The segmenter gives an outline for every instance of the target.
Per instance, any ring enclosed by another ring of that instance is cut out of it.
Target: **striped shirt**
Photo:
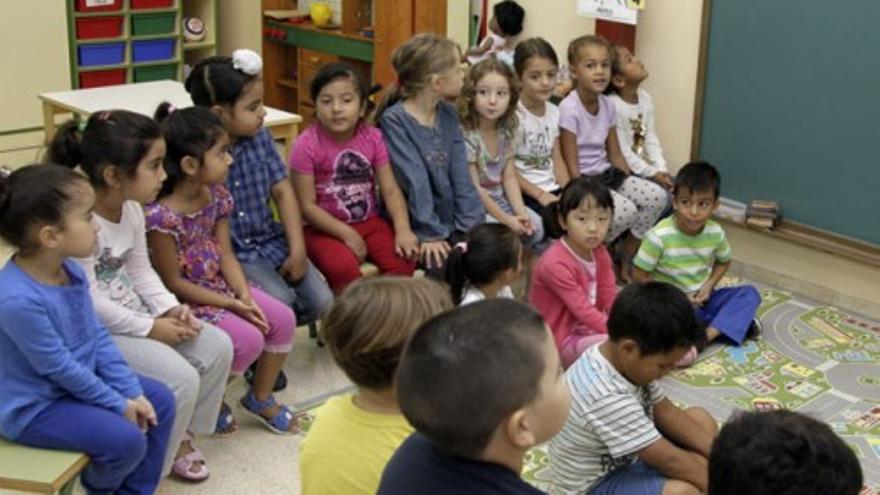
[[[550,494],[581,494],[596,484],[602,477],[616,469],[630,465],[637,459],[637,453],[660,439],[661,435],[654,423],[653,406],[666,397],[657,381],[645,386],[635,386],[616,370],[599,351],[599,345],[593,345],[569,369],[566,374],[572,397],[570,413],[560,433],[551,440],[549,447],[550,470],[552,479]]]
[[[633,262],[635,266],[647,272],[653,272],[655,280],[670,283],[689,293],[698,291],[709,277],[715,263],[728,263],[731,258],[731,250],[723,229],[716,221],[708,220],[701,232],[695,235],[687,235],[677,228],[674,215],[661,221],[647,233]]]

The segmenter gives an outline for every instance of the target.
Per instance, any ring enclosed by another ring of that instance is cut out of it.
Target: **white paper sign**
[[[113,5],[114,0],[86,0],[85,5],[88,8],[108,6]]]
[[[577,0],[577,15],[598,18],[611,21],[635,25],[637,21],[637,9],[630,8],[627,4],[627,0]]]

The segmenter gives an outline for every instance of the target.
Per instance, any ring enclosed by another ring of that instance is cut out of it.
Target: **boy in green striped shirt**
[[[710,342],[722,336],[738,345],[747,337],[756,336],[760,333],[760,322],[755,315],[761,301],[758,291],[752,285],[718,289],[714,288],[728,269],[731,258],[731,250],[722,227],[711,218],[718,205],[720,178],[718,171],[708,162],[690,162],[680,170],[675,179],[673,194],[674,214],[655,225],[645,236],[634,260],[634,280],[639,281],[655,280],[671,283],[685,292],[693,303],[698,317],[706,326],[706,341]],[[678,364],[682,366],[688,365],[696,359],[698,351],[695,347]]]

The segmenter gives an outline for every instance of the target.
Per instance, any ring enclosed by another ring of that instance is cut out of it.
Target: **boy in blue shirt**
[[[524,455],[528,449],[547,440],[558,432],[568,413],[570,399],[554,340],[539,314],[525,304],[512,300],[499,298],[477,302],[437,316],[418,329],[409,342],[399,365],[397,392],[402,413],[417,431],[404,442],[387,464],[377,494],[382,495],[413,494],[426,495],[454,493],[460,495],[543,494],[520,478]]]

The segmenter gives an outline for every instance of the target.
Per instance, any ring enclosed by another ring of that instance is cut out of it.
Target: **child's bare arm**
[[[302,214],[312,228],[345,242],[349,238],[353,236],[360,238],[359,234],[347,224],[336,218],[317,204],[314,176],[297,172],[292,172],[291,177],[292,183],[301,207]]]
[[[518,180],[518,175],[515,168],[514,159],[510,157],[502,172],[503,189],[506,197],[516,215],[527,215],[526,210]]]
[[[631,274],[632,274],[633,281],[638,282],[645,282],[652,281],[654,277],[652,272],[648,272],[636,266],[633,266]]]
[[[215,234],[218,239],[221,251],[220,269],[223,276],[229,286],[239,299],[250,301],[251,297],[250,290],[244,271],[241,266],[235,255],[231,242],[229,222],[227,218],[221,218],[215,226]]]
[[[290,180],[284,179],[273,184],[270,189],[270,194],[276,204],[289,247],[289,253],[288,258],[281,267],[280,271],[284,276],[293,281],[298,281],[307,274],[308,266],[303,231],[302,217],[298,203]]]
[[[708,459],[714,437],[714,432],[708,431],[692,417],[674,404],[668,399],[663,399],[654,406],[654,419],[657,426],[664,435],[676,443]]]
[[[567,161],[563,157],[563,156],[559,137],[554,142],[552,149],[552,154],[553,168],[556,180],[560,187],[565,187],[572,177],[570,170],[567,165]]]
[[[536,201],[541,202],[542,196],[546,196],[549,201],[551,195],[533,184],[521,175],[519,171],[515,171],[518,183],[523,194],[527,195]]]
[[[560,138],[559,138],[562,156],[569,173],[571,179],[580,176],[578,156],[578,149],[577,138],[575,134],[565,129],[560,129]]]
[[[665,438],[661,438],[644,449],[638,452],[639,457],[662,473],[667,479],[685,481],[697,487],[704,494],[708,488],[708,461],[700,455],[680,448]]]
[[[225,308],[232,302],[229,298],[210,290],[199,286],[185,279],[180,272],[176,242],[171,235],[155,231],[149,231],[147,237],[151,262],[166,287],[183,301],[194,304]]]
[[[628,175],[633,174],[627,163],[621,150],[619,141],[617,136],[616,127],[609,128],[608,136],[606,140],[606,147],[611,164],[615,167],[623,171]]]
[[[498,222],[506,225],[516,232],[517,231],[515,218],[502,210],[488,192],[481,186],[476,163],[470,163],[469,168],[470,176],[476,188],[487,213],[497,220]],[[519,235],[521,232],[517,232]]]
[[[492,48],[493,39],[489,36],[486,36],[478,46],[472,47],[467,50],[462,58],[465,59],[469,56],[480,56],[484,54]]]

